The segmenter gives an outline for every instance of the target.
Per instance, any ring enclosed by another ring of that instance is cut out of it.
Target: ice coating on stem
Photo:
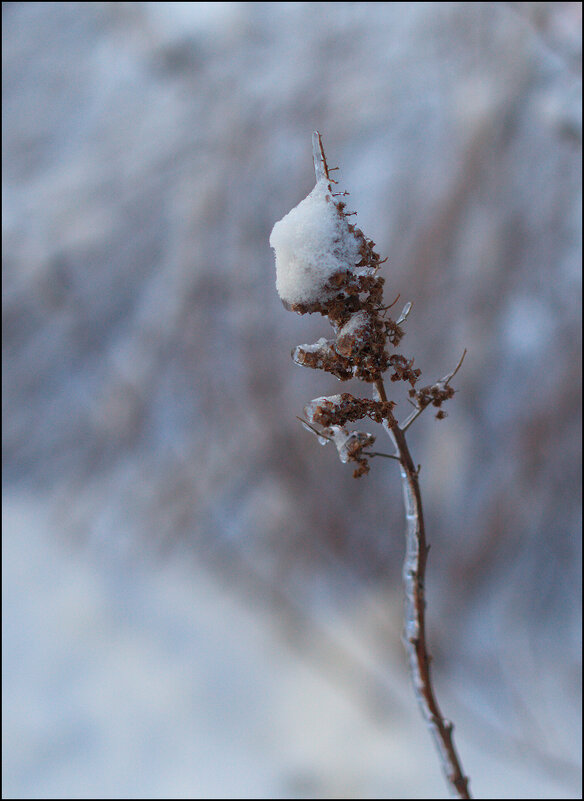
[[[353,356],[361,352],[371,339],[372,330],[371,319],[371,315],[364,311],[358,311],[350,317],[348,321],[339,329],[335,346],[336,351],[340,354],[346,357]]]
[[[326,285],[334,275],[346,271],[352,272],[360,260],[359,243],[335,203],[326,177],[321,177],[310,194],[283,218],[274,225],[270,238],[270,245],[275,250],[276,266],[276,288],[282,300],[289,305],[312,303],[330,298],[331,290]]]
[[[293,359],[296,360],[296,355],[298,351],[303,351],[304,353],[325,354],[331,353],[332,345],[332,341],[322,337],[316,342],[317,343],[300,345],[293,349],[292,354]]]
[[[307,418],[311,423],[320,422],[315,420],[315,416],[320,410],[324,403],[332,408],[336,407],[340,408],[343,402],[343,398],[341,394],[330,396],[322,396],[312,400],[304,406],[304,411]]]
[[[344,427],[338,426],[331,426],[326,433],[331,432],[332,438],[336,446],[340,460],[343,464],[354,459],[357,451],[360,453],[363,448],[369,446],[375,442],[375,437],[368,433],[357,431],[348,432]]]

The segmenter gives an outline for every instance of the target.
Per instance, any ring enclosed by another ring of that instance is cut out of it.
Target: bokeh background
[[[3,518],[4,522],[3,795],[10,798],[448,797],[428,734],[418,717],[400,640],[403,509],[396,465],[379,459],[360,481],[296,421],[306,400],[340,391],[334,377],[293,366],[290,349],[328,334],[326,320],[286,313],[275,292],[270,228],[314,186],[310,134],[317,128],[359,224],[385,257],[386,300],[414,301],[401,351],[415,358],[427,384],[448,372],[468,348],[446,421],[425,412],[410,433],[421,478],[429,535],[428,615],[437,689],[445,713],[455,720],[458,747],[477,798],[580,798],[581,616],[581,3],[230,3],[3,3]]]

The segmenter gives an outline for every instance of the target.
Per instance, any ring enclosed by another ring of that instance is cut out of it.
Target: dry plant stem
[[[458,798],[471,799],[468,785],[469,781],[463,772],[453,739],[453,724],[443,718],[434,693],[430,672],[431,659],[427,646],[425,628],[425,605],[424,588],[426,561],[429,549],[426,539],[418,474],[407,444],[404,431],[397,424],[392,427],[384,420],[383,425],[395,446],[399,457],[406,518],[406,552],[403,570],[405,593],[405,613],[404,642],[409,659],[415,692],[423,715],[430,729],[438,750],[443,770],[452,790]],[[376,394],[382,402],[387,399],[382,380],[375,383]]]
[[[441,405],[455,394],[449,383],[461,366],[465,352],[453,371],[434,384],[416,390],[415,385],[422,371],[413,367],[414,361],[398,353],[388,354],[386,344],[397,346],[404,334],[399,325],[406,320],[412,305],[408,303],[396,322],[385,316],[382,295],[383,279],[377,276],[380,258],[362,232],[344,220],[348,215],[342,202],[332,201],[338,215],[331,241],[324,237],[324,252],[343,249],[343,236],[352,237],[359,245],[359,262],[335,270],[323,287],[317,284],[315,302],[287,301],[287,308],[300,314],[318,312],[330,320],[337,340],[321,340],[313,346],[299,346],[295,360],[300,365],[328,371],[343,381],[353,377],[373,384],[374,400],[355,398],[349,393],[313,401],[304,424],[322,440],[335,442],[342,462],[351,461],[359,466],[354,473],[355,479],[369,473],[368,456],[387,455],[364,450],[376,440],[365,432],[347,432],[346,423],[367,417],[383,424],[396,449],[393,458],[399,460],[406,516],[406,552],[403,573],[405,589],[405,618],[404,641],[410,664],[415,692],[423,715],[434,738],[443,770],[450,790],[457,798],[470,799],[468,778],[464,774],[453,742],[453,724],[443,717],[437,702],[431,680],[429,655],[426,641],[424,584],[426,563],[429,549],[426,539],[418,474],[407,445],[405,431],[428,406],[440,407],[435,417],[445,417]],[[412,387],[407,391],[415,409],[400,427],[392,412],[396,403],[388,400],[381,375],[392,367],[391,381],[404,381]],[[327,204],[332,198],[330,173],[319,132],[313,132],[313,151],[316,181],[328,181]],[[288,216],[274,226],[270,241],[276,252],[276,266],[278,271],[278,240],[283,231],[298,234]],[[309,275],[314,266],[308,258]],[[359,272],[364,266],[370,271],[366,274]],[[346,439],[337,440],[338,434],[345,435]],[[292,211],[298,215],[301,204]],[[322,243],[317,239],[317,252]]]

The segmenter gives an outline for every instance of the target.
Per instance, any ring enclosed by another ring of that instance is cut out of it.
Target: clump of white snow
[[[270,245],[275,250],[276,264],[276,288],[282,300],[290,305],[310,303],[329,299],[331,291],[326,289],[326,284],[332,276],[341,271],[353,271],[355,266],[360,260],[359,243],[335,205],[327,178],[322,178],[317,183],[311,193],[274,226],[270,238]]]

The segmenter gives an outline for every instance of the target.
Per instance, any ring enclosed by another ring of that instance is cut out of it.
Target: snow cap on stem
[[[270,238],[270,245],[275,250],[276,266],[276,288],[282,300],[289,305],[313,303],[328,300],[334,292],[328,285],[331,278],[339,273],[353,272],[356,264],[361,260],[360,244],[333,199],[328,178],[324,175],[317,182],[312,192],[284,217],[274,225]]]

